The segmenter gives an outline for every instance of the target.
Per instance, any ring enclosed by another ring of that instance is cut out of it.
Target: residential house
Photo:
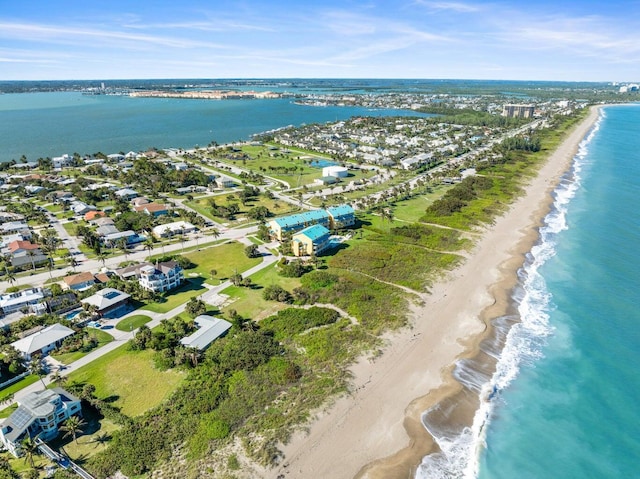
[[[26,241],[31,239],[31,235],[25,235],[18,233],[14,234],[6,235],[0,238],[0,250],[4,250],[4,249],[8,248],[9,244],[10,244],[16,241]]]
[[[95,232],[100,237],[104,237],[111,234],[120,232],[116,226],[115,227],[113,220],[111,222],[107,222],[106,224],[98,226],[98,227]]]
[[[95,210],[97,211],[91,211],[87,212],[84,216],[84,220],[88,222],[92,222],[94,220],[99,217],[104,217],[107,215],[103,211],[99,211]]]
[[[218,188],[232,188],[236,186],[236,181],[229,177],[219,176],[215,178],[215,183]]]
[[[140,268],[140,272],[139,281],[142,288],[158,293],[168,291],[181,285],[184,279],[183,269],[179,264],[174,261],[169,261],[152,265],[147,265]]]
[[[16,234],[18,233],[22,234],[26,231],[29,235],[30,233],[29,227],[26,222],[22,221],[11,221],[0,224],[0,235],[12,234]]]
[[[80,400],[62,388],[54,388],[30,393],[17,401],[18,407],[11,415],[0,424],[0,443],[15,457],[22,455],[21,444],[26,437],[38,437],[45,441],[53,439],[58,435],[59,425],[74,415],[82,415]]]
[[[75,331],[61,324],[57,323],[11,343],[11,344],[22,356],[26,361],[30,361],[35,356],[44,356],[56,349],[61,345],[65,338],[75,334]]]
[[[188,169],[189,167],[187,163],[183,162],[179,162],[177,163],[173,163],[172,166],[176,171],[184,171]]]
[[[26,185],[24,189],[27,194],[31,196],[31,195],[35,195],[42,191],[46,190],[45,189],[44,187],[36,185]]]
[[[68,287],[72,290],[77,291],[83,291],[91,288],[96,282],[94,275],[90,272],[82,272],[80,273],[66,276],[63,280]]]
[[[321,253],[330,246],[330,231],[319,223],[306,228],[293,235],[291,244],[293,253],[296,256],[317,255]]]
[[[118,190],[114,193],[118,198],[123,199],[127,201],[129,201],[139,196],[138,192],[132,189],[128,188],[123,188],[119,190]]]
[[[59,157],[54,157],[50,160],[52,160],[52,165],[54,169],[57,169],[73,164],[73,157],[67,154],[65,154]]]
[[[168,223],[156,226],[152,230],[152,234],[157,238],[165,238],[170,237],[176,234],[185,234],[190,233],[196,230],[196,227],[192,224],[188,222],[182,221],[178,221],[176,222]]]
[[[134,198],[130,201],[132,205],[134,208],[142,205],[150,203],[149,199],[145,197],[137,197],[135,198]]]
[[[26,241],[17,240],[10,243],[3,251],[3,253],[9,256],[12,266],[17,267],[22,267],[27,266],[31,268],[39,264],[46,263],[48,259],[41,250],[39,245]]]
[[[50,295],[49,291],[39,287],[22,290],[17,292],[1,294],[0,297],[0,314],[7,315],[21,310],[26,309],[33,313],[39,314],[45,312],[46,307],[43,303],[44,298]]]
[[[199,315],[194,320],[198,328],[195,332],[188,336],[180,340],[181,344],[189,348],[195,348],[201,351],[205,350],[215,340],[225,335],[232,326],[232,324],[224,319],[212,317],[207,315]]]
[[[79,307],[80,303],[76,295],[72,292],[68,292],[47,298],[44,302],[46,309],[49,313],[58,314],[63,314],[68,312]]]
[[[156,217],[169,214],[169,210],[167,205],[151,202],[153,203],[148,203],[133,207],[136,212],[143,212],[151,216]]]
[[[183,269],[176,261],[169,261],[158,263],[154,265],[147,262],[118,269],[114,272],[122,279],[126,280],[136,277],[143,288],[154,292],[165,292],[181,285],[184,279]]]
[[[71,203],[71,208],[75,215],[84,215],[92,211],[96,211],[97,208],[93,205],[89,205],[81,201],[75,201]]]
[[[80,301],[84,304],[95,307],[96,313],[103,317],[113,318],[118,317],[127,312],[130,295],[121,291],[111,288],[104,288],[93,295],[83,299]]]
[[[120,240],[124,239],[125,243],[128,245],[136,243],[141,241],[145,238],[137,235],[133,230],[126,230],[128,231],[119,232],[119,231],[103,235],[102,239],[106,245],[113,246],[117,244]]]
[[[114,225],[114,221],[112,218],[108,217],[98,217],[90,221],[90,223],[98,227],[109,225]]]

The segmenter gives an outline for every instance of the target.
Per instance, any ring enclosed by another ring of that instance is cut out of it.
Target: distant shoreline
[[[352,367],[353,391],[349,397],[340,398],[327,411],[321,412],[309,427],[308,434],[298,433],[284,449],[286,468],[280,467],[275,472],[288,473],[287,477],[298,478],[317,477],[383,479],[413,477],[424,456],[436,450],[433,439],[421,423],[422,413],[438,404],[445,408],[460,399],[456,394],[465,396],[464,404],[451,415],[443,416],[456,428],[470,425],[479,403],[478,396],[462,392],[461,385],[450,375],[456,359],[477,355],[481,341],[491,334],[491,320],[505,314],[512,306],[511,293],[517,281],[516,273],[523,263],[525,256],[538,239],[538,228],[549,210],[552,200],[551,193],[571,165],[579,144],[597,120],[600,107],[593,107],[588,115],[555,150],[508,212],[496,220],[475,247],[472,256],[446,279],[435,286],[430,294],[424,296],[424,305],[413,307],[411,328],[387,335],[388,345],[382,356],[374,360],[362,359]]]

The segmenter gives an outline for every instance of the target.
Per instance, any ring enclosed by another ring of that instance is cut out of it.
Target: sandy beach
[[[480,342],[485,336],[490,320],[506,313],[511,305],[510,293],[516,282],[516,271],[523,265],[525,255],[538,239],[537,228],[548,211],[552,199],[550,193],[570,166],[579,144],[597,119],[599,109],[594,106],[588,116],[557,149],[526,188],[525,192],[495,224],[485,232],[474,248],[469,259],[424,296],[424,305],[412,307],[411,327],[386,337],[387,346],[382,355],[373,360],[363,358],[353,366],[353,386],[349,395],[338,399],[330,408],[318,414],[306,432],[299,432],[284,449],[285,459],[280,467],[270,472],[271,477],[345,479],[349,478],[386,479],[414,477],[415,471],[423,456],[433,450],[433,441],[420,422],[420,415],[430,407],[459,392],[462,388],[451,376],[452,367],[457,358],[474,355]],[[475,409],[471,398],[467,411],[448,420],[470,425]]]

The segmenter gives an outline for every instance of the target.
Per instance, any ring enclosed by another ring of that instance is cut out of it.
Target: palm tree
[[[75,267],[79,264],[78,262],[73,255],[69,252],[64,255],[64,259],[67,261],[73,272],[75,272]]]
[[[124,254],[125,256],[125,260],[127,259],[128,255],[128,251],[127,246],[126,239],[122,238],[117,241],[117,248],[121,250]]]
[[[38,375],[41,382],[42,382],[43,388],[47,388],[43,380],[43,376],[47,373],[45,369],[40,356],[34,356],[29,363],[28,368],[30,374]]]
[[[149,253],[148,259],[150,259],[152,250],[154,249],[154,243],[152,239],[151,238],[147,238],[144,243],[143,248],[144,246],[144,250],[148,251]]]
[[[36,270],[35,269],[35,264],[34,257],[36,256],[36,252],[32,250],[29,250],[27,253],[31,261],[32,265],[32,269]]]
[[[15,274],[12,270],[10,271],[5,265],[6,277],[8,282],[12,285],[17,281]]]
[[[57,371],[52,375],[50,377],[50,381],[56,384],[56,386],[60,387],[64,387],[64,386],[68,381],[69,378],[66,376],[62,376],[59,371]]]
[[[25,456],[25,464],[28,463],[31,468],[35,468],[34,457],[39,451],[35,438],[27,437],[21,442],[21,450]]]
[[[67,419],[59,429],[64,432],[65,432],[64,437],[71,436],[77,445],[77,437],[78,433],[82,431],[82,428],[87,424],[84,420],[78,416],[72,416]]]
[[[49,272],[50,278],[51,280],[52,278],[52,270],[54,269],[54,265],[53,260],[50,256],[46,266]]]
[[[96,258],[100,261],[102,262],[103,267],[105,266],[106,256],[106,254],[101,252],[99,253],[97,253]]]
[[[178,231],[179,236],[180,234],[180,238],[182,254],[184,254],[184,243],[186,239],[184,231],[185,230],[181,227]]]

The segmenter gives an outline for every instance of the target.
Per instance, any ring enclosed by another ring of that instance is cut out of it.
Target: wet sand
[[[598,118],[598,108],[593,108],[588,116],[555,151],[526,188],[525,192],[495,224],[486,230],[475,246],[469,259],[434,287],[421,306],[412,306],[411,327],[386,336],[385,352],[374,360],[363,358],[352,367],[353,379],[352,393],[339,399],[328,409],[318,413],[306,432],[298,432],[284,449],[285,458],[281,466],[271,471],[269,475],[275,477],[281,474],[288,478],[321,478],[404,479],[413,477],[423,457],[438,447],[419,420],[423,412],[437,405],[441,415],[441,427],[453,430],[470,425],[479,403],[477,395],[463,388],[451,374],[457,358],[474,358],[490,369],[492,358],[483,358],[478,345],[491,334],[490,321],[511,311],[510,294],[517,281],[517,270],[523,265],[525,256],[538,239],[538,229],[552,202],[551,193],[571,164],[580,143]]]

